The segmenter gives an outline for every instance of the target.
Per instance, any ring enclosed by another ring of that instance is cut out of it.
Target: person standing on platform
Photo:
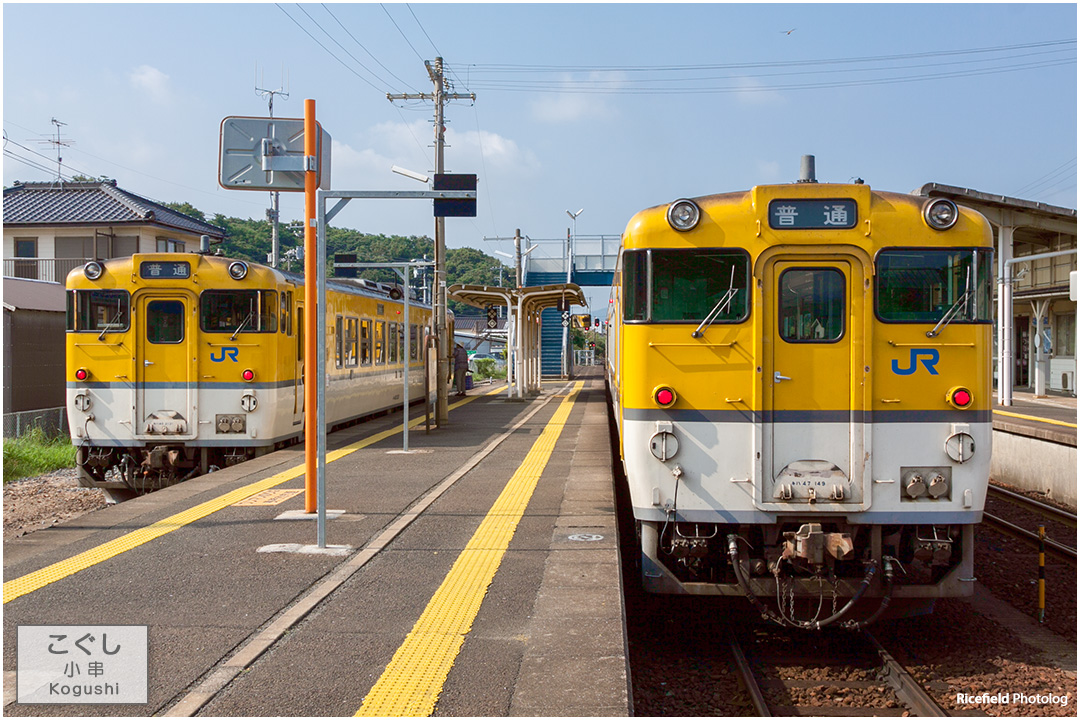
[[[457,391],[456,396],[466,396],[466,374],[468,370],[468,356],[467,352],[460,343],[457,343],[453,353],[454,363],[454,375]]]

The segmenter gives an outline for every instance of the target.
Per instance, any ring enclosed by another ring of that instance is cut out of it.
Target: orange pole
[[[316,494],[318,447],[317,416],[317,341],[318,313],[323,313],[323,308],[317,308],[317,251],[316,210],[317,174],[309,165],[305,174],[305,314],[304,382],[305,392],[305,513],[316,513],[317,498]],[[305,158],[317,157],[318,130],[315,118],[315,100],[306,98],[304,108]]]

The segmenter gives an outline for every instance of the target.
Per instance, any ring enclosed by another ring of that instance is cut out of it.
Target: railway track
[[[1041,519],[1050,523],[1051,527],[1060,526],[1064,534],[1064,528],[1071,529],[1075,535],[1076,526],[1076,515],[1027,497],[996,486],[990,485],[988,492],[990,498],[1002,501],[1013,507],[1021,509],[1025,518],[1023,522],[1030,527],[1032,522],[1038,522],[1027,518]],[[983,522],[995,530],[1038,548],[1040,540],[1038,534],[996,513],[984,512]],[[1046,537],[1045,548],[1048,553],[1077,566],[1077,553],[1076,548]]]
[[[729,633],[728,642],[740,679],[750,698],[755,714],[760,717],[785,716],[949,716],[897,660],[868,632],[819,634],[812,636],[770,631],[757,631],[749,657],[735,633]]]

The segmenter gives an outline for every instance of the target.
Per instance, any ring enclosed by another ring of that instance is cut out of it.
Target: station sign
[[[221,124],[219,143],[219,184],[225,189],[292,192],[305,192],[305,153],[304,120],[293,118],[269,118],[232,116],[224,118]],[[325,190],[330,189],[331,136],[318,123],[319,133],[317,148],[317,186]]]

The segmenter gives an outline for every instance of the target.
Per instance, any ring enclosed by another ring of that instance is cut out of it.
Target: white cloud
[[[142,65],[129,74],[129,79],[131,83],[137,90],[145,92],[150,99],[161,104],[166,104],[172,99],[172,91],[169,76],[154,67],[147,65]]]
[[[735,92],[735,98],[741,105],[751,105],[782,104],[786,102],[782,93],[774,90],[769,90],[757,79],[746,77],[738,77],[736,83],[740,89]]]
[[[566,76],[561,80],[564,91],[554,95],[543,94],[531,104],[536,119],[555,124],[568,123],[590,118],[609,117],[615,114],[615,110],[605,101],[603,92],[596,91],[621,89],[626,85],[624,73],[612,72],[593,72],[584,80],[577,80],[571,76]]]

